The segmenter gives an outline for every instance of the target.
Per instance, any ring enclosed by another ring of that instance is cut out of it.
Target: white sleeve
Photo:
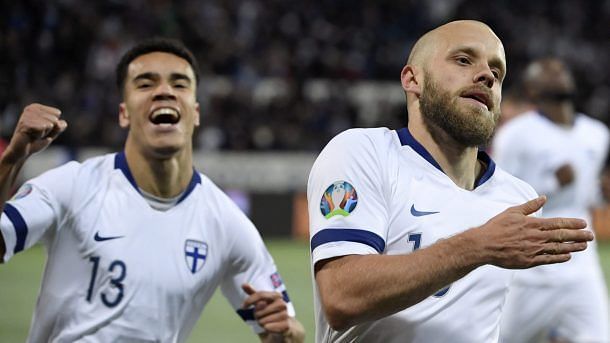
[[[65,214],[70,200],[78,163],[73,162],[46,172],[22,185],[13,197],[5,204],[0,221],[0,230],[5,242],[6,251],[4,257],[5,263],[15,254],[34,245],[49,235],[53,234],[60,226],[61,220]]]
[[[308,184],[308,203],[310,234],[310,244],[313,264],[325,259],[352,254],[379,254],[384,252],[387,234],[389,217],[384,189],[384,174],[385,166],[383,148],[384,136],[374,129],[353,129],[344,132],[332,139],[319,155],[310,173]]]
[[[223,216],[225,220],[224,227],[234,239],[231,249],[231,265],[227,267],[221,285],[221,291],[237,313],[257,334],[266,331],[255,321],[253,308],[242,309],[243,303],[248,296],[241,288],[243,284],[248,283],[257,291],[273,291],[281,293],[288,308],[288,315],[295,317],[295,311],[287,292],[286,287],[278,271],[274,262],[257,230],[250,220],[228,199],[227,207],[231,207],[230,211]]]

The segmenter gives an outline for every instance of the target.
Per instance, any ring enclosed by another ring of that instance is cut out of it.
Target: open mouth
[[[149,117],[151,122],[156,125],[165,124],[170,124],[170,125],[178,123],[180,119],[180,113],[176,109],[165,107],[154,110]]]
[[[489,111],[492,107],[492,104],[491,97],[487,94],[485,92],[471,91],[473,92],[468,92],[462,95],[462,97],[467,98],[469,98],[477,101],[481,103],[486,106]]]

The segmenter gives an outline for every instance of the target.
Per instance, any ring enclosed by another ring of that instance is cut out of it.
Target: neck
[[[409,129],[414,138],[430,153],[440,166],[445,174],[459,187],[468,190],[473,190],[476,181],[483,169],[481,163],[477,161],[478,147],[469,147],[461,145],[441,129],[437,127],[434,133],[430,132],[423,122],[420,116],[409,116]]]
[[[572,103],[568,102],[559,102],[561,103],[545,104],[539,104],[538,108],[541,114],[542,114],[550,120],[559,125],[571,127],[573,125],[574,115],[574,107]]]
[[[152,195],[163,198],[169,198],[174,197],[183,192],[187,187],[192,177],[192,154],[186,149],[168,158],[163,158],[147,156],[144,152],[138,150],[130,144],[126,144],[125,149],[126,160],[137,185],[140,189]]]

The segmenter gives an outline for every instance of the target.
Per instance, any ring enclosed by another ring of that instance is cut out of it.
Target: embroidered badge
[[[278,272],[274,272],[270,277],[272,284],[274,288],[279,288],[283,283],[281,277]]]
[[[192,240],[186,240],[185,245],[185,257],[187,268],[191,271],[192,275],[201,269],[205,263],[207,257],[208,247],[206,243],[200,241]]]
[[[328,219],[336,215],[347,216],[354,210],[358,202],[357,193],[354,187],[349,183],[345,181],[336,181],[326,189],[322,197],[320,207],[322,214]]]

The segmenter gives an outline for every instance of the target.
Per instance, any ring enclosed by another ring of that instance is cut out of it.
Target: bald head
[[[504,54],[502,43],[489,26],[481,22],[472,20],[460,20],[450,22],[436,28],[426,33],[416,42],[411,51],[408,59],[407,64],[421,67],[425,66],[425,62],[430,58],[439,46],[451,40],[457,35],[469,33],[476,35],[488,35],[494,40],[502,46],[502,54]]]

